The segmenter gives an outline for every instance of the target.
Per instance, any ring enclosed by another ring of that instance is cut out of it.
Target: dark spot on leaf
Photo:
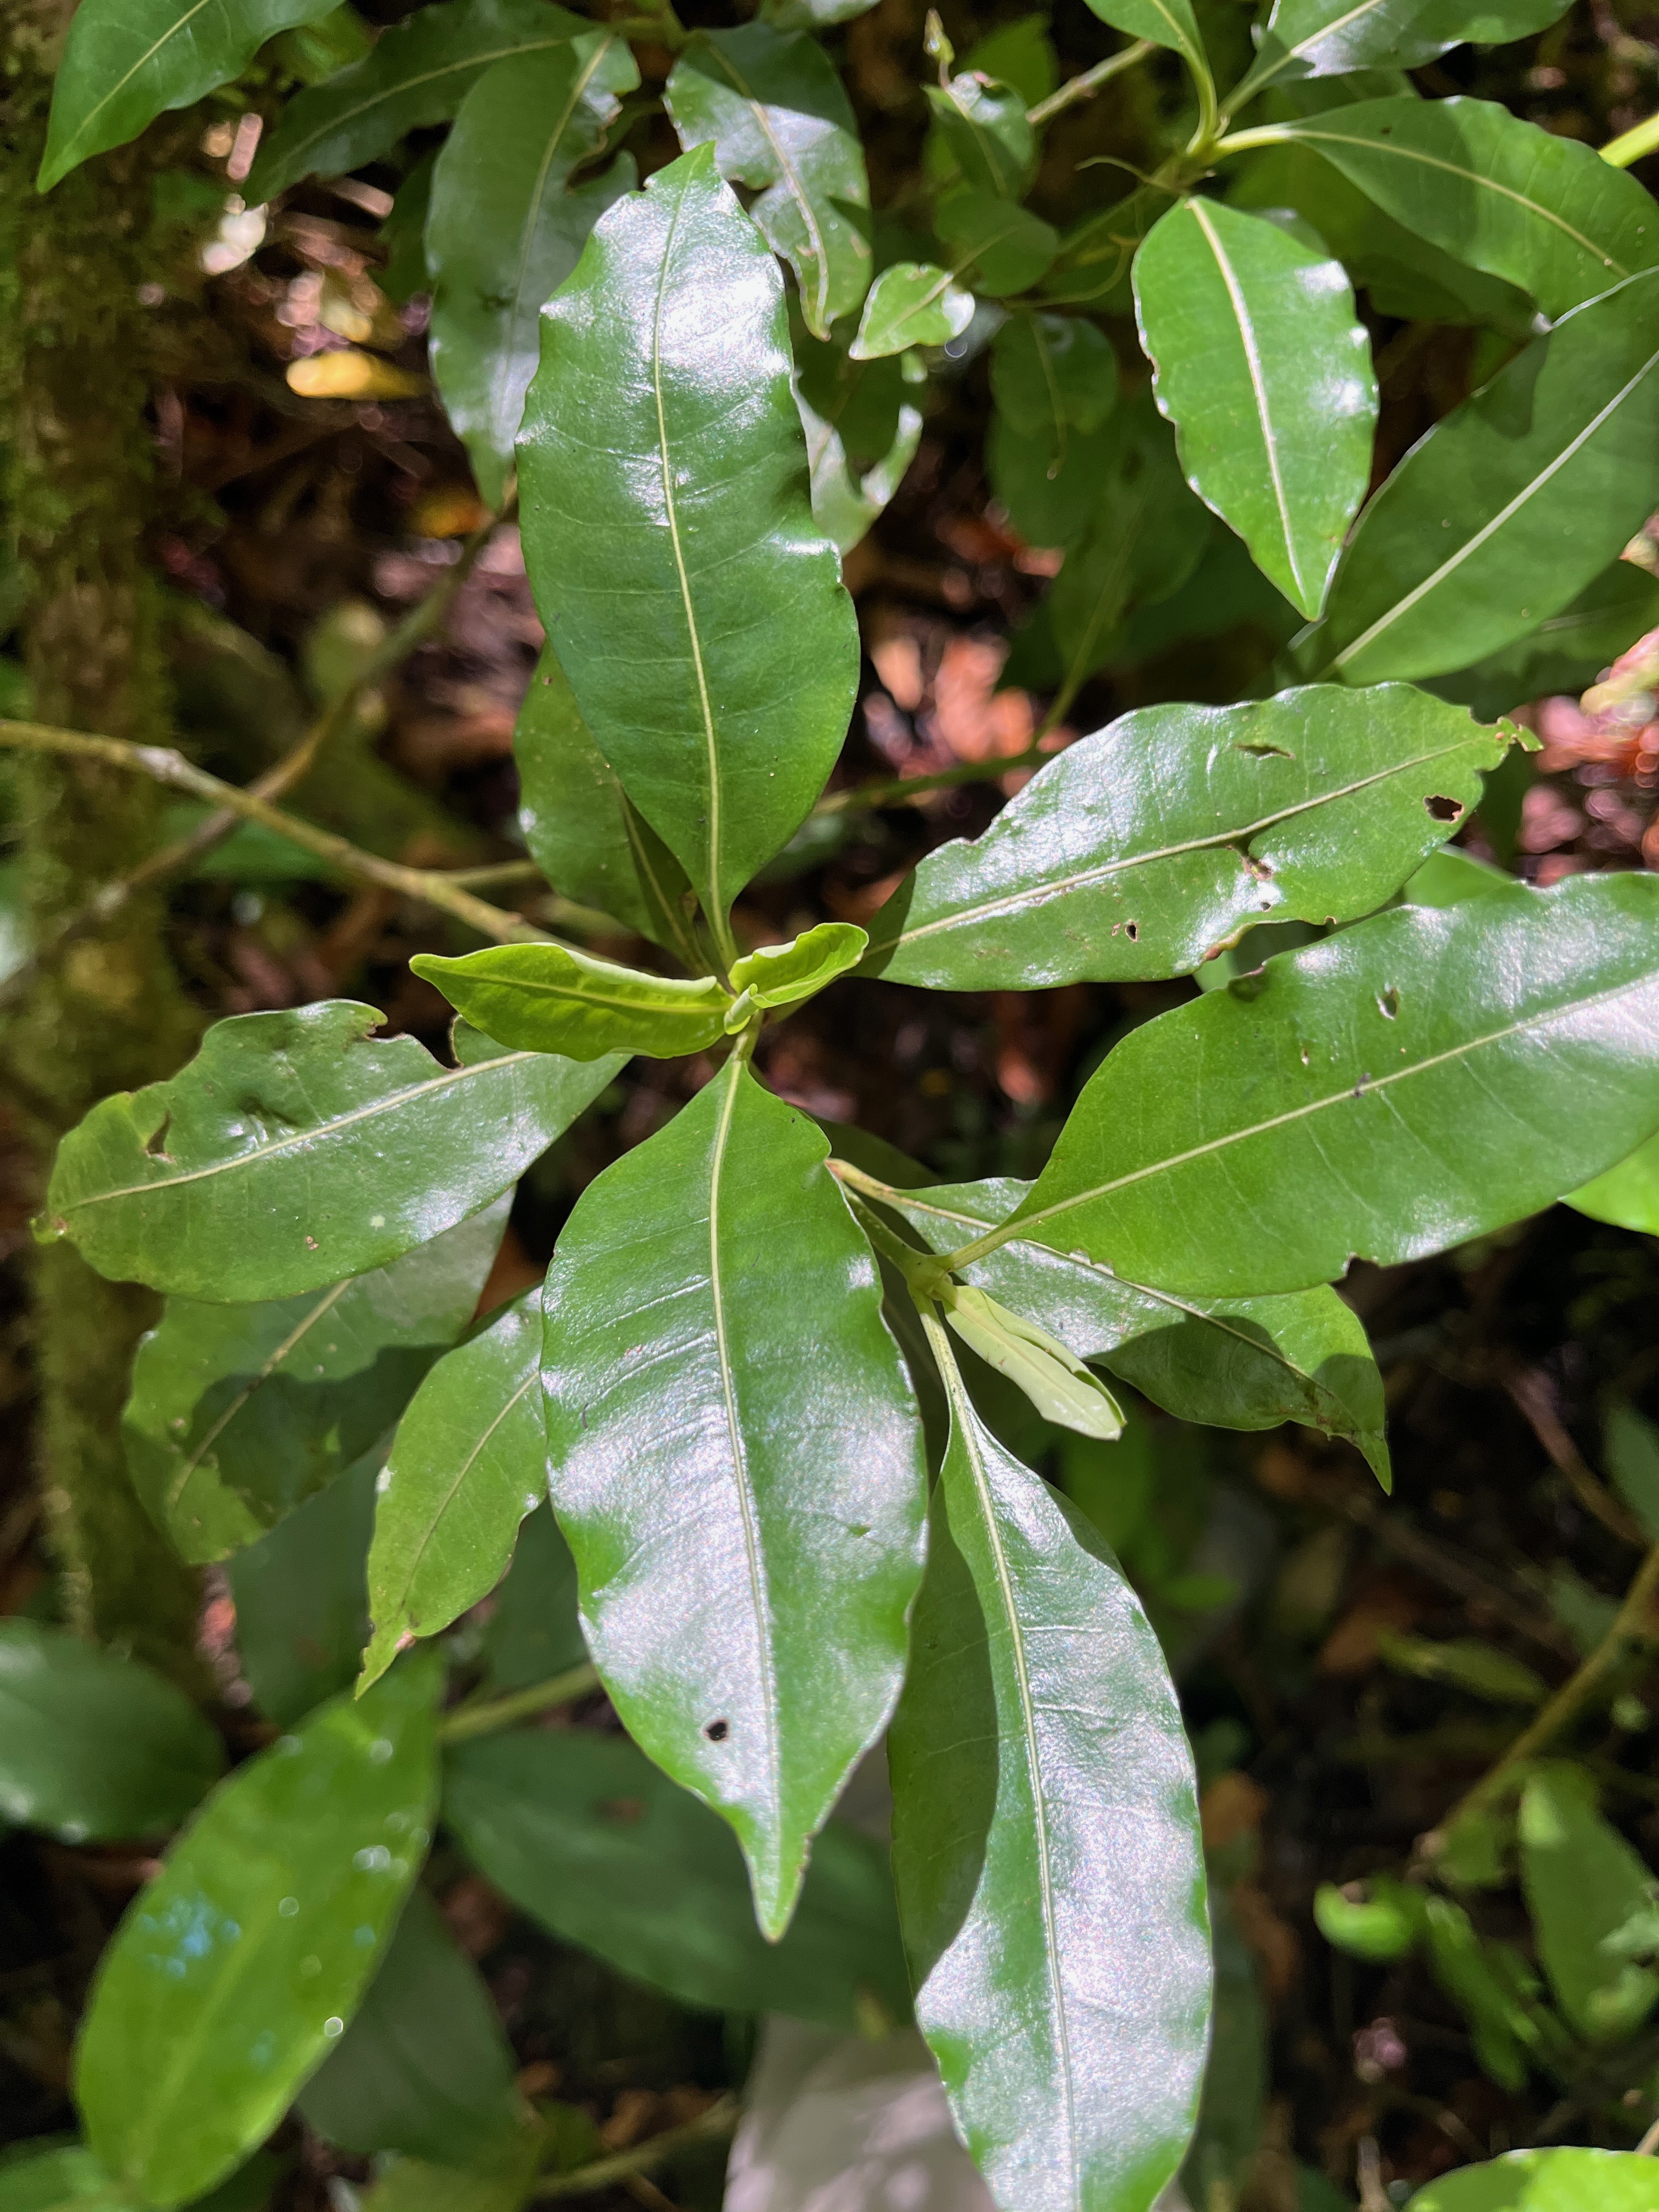
[[[1373,1080],[1371,1073],[1368,1071],[1362,1074],[1353,1088],[1353,1095],[1356,1098],[1362,1097]]]
[[[599,1802],[599,1809],[604,1817],[623,1825],[632,1825],[641,1818],[646,1808],[644,1801],[635,1796]]]
[[[1431,795],[1425,799],[1425,808],[1435,820],[1445,823],[1454,823],[1460,818],[1464,811],[1462,802],[1444,795]]]
[[[171,1115],[164,1113],[161,1121],[155,1130],[144,1144],[143,1151],[146,1157],[164,1160],[169,1158],[165,1150],[165,1143],[170,1127]]]
[[[863,1537],[871,1534],[871,1524],[848,1523],[848,1533],[854,1537]]]
[[[1295,757],[1284,747],[1265,741],[1238,741],[1235,749],[1252,757],[1260,758],[1274,757],[1291,759]]]
[[[1125,933],[1132,942],[1138,941],[1139,933],[1138,923],[1132,920],[1124,924]]]
[[[729,1734],[729,1722],[724,1718],[717,1718],[706,1724],[702,1732],[708,1741],[717,1743],[725,1741]]]
[[[1391,986],[1385,988],[1380,994],[1377,1001],[1380,1011],[1385,1018],[1393,1019],[1396,1018],[1399,1011],[1400,999],[1398,990]]]

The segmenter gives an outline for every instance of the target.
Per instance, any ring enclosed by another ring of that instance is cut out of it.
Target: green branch
[[[1146,58],[1157,50],[1152,41],[1141,40],[1111,55],[1086,71],[1061,85],[1054,94],[1027,110],[1027,122],[1038,127],[1077,101],[1090,98],[1107,82]]]
[[[459,1706],[441,1720],[438,1731],[440,1743],[449,1746],[504,1729],[544,1712],[574,1702],[599,1686],[599,1671],[590,1663],[584,1662],[554,1677],[494,1698],[480,1698]]]
[[[737,2100],[726,2097],[690,2123],[665,2130],[632,2148],[564,2173],[546,2176],[538,2183],[531,2201],[535,2203],[596,2192],[649,2171],[684,2149],[701,2143],[717,2142],[734,2133],[741,2113]]]

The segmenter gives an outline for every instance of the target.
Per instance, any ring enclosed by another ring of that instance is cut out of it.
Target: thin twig
[[[450,883],[446,871],[417,869],[383,860],[296,816],[284,812],[255,793],[226,783],[193,765],[173,749],[143,744],[30,722],[0,719],[0,746],[64,754],[139,774],[259,824],[321,859],[346,876],[373,883],[444,911],[485,938],[499,943],[545,941],[546,935],[519,915],[489,904]]]
[[[813,816],[820,817],[852,811],[908,804],[933,792],[994,779],[1012,771],[1045,765],[1060,751],[1036,741],[1020,753],[966,763],[956,768],[927,775],[847,788],[826,794],[813,808]]]
[[[1554,1465],[1566,1479],[1579,1503],[1615,1537],[1636,1548],[1646,1548],[1650,1535],[1631,1512],[1613,1497],[1588,1467],[1560,1419],[1547,1379],[1535,1370],[1515,1368],[1504,1374],[1504,1386]]]
[[[1507,1750],[1438,1824],[1442,1833],[1498,1793],[1519,1765],[1534,1757],[1565,1730],[1589,1703],[1602,1682],[1632,1650],[1659,1639],[1659,1625],[1653,1618],[1655,1596],[1659,1594],[1659,1543],[1644,1558],[1606,1636]]]
[[[449,1745],[499,1731],[547,1711],[574,1702],[599,1686],[599,1674],[592,1664],[586,1662],[541,1682],[493,1698],[477,1699],[456,1708],[440,1723],[438,1735],[440,1742]]]
[[[1033,126],[1039,126],[1076,101],[1091,97],[1107,81],[1139,63],[1157,50],[1152,41],[1141,40],[1115,53],[1060,87],[1052,95],[1027,110],[1026,120]]]
[[[741,2113],[737,2100],[726,2097],[690,2123],[662,2132],[634,2147],[566,2173],[545,2176],[537,2185],[532,2203],[596,2192],[659,2165],[684,2149],[702,2142],[719,2141],[734,2132]]]
[[[495,529],[516,511],[516,494],[467,539],[459,556],[430,592],[386,635],[351,683],[313,722],[291,751],[249,787],[252,796],[272,803],[283,798],[309,775],[322,753],[356,720],[368,695],[438,629]],[[191,866],[223,842],[241,817],[234,808],[223,805],[184,836],[149,855],[125,875],[104,884],[0,984],[0,1013],[22,1002],[74,944],[111,923],[139,893]]]

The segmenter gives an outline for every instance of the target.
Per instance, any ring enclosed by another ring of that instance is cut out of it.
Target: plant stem
[[[818,801],[812,811],[815,817],[826,817],[852,811],[905,804],[933,792],[987,781],[1029,767],[1042,767],[1056,756],[1036,741],[1018,754],[966,763],[956,768],[908,779],[902,778],[833,792]],[[1045,723],[1043,734],[1048,734],[1050,725]]]
[[[545,2177],[538,2185],[531,2202],[538,2202],[595,2192],[655,2166],[683,2149],[703,2142],[716,2142],[734,2132],[741,2112],[737,2100],[726,2097],[690,2123],[665,2131],[630,2148],[564,2173]]]
[[[1659,113],[1656,113],[1600,149],[1600,157],[1613,167],[1626,168],[1659,149]]]
[[[343,873],[412,897],[447,913],[489,939],[499,943],[547,941],[547,935],[517,914],[490,905],[449,882],[447,872],[412,868],[363,851],[345,839],[276,808],[252,790],[240,790],[195,767],[171,747],[143,744],[31,722],[0,720],[0,744],[37,753],[57,753],[133,772],[226,809],[234,816],[258,823],[325,860]]]
[[[441,1744],[452,1745],[507,1729],[546,1711],[574,1702],[599,1686],[599,1674],[591,1663],[585,1662],[542,1682],[497,1696],[460,1705],[441,1721],[437,1733]]]
[[[1656,1596],[1659,1596],[1659,1543],[1644,1558],[1606,1636],[1507,1750],[1438,1824],[1442,1833],[1496,1795],[1518,1765],[1537,1755],[1578,1716],[1604,1680],[1633,1650],[1659,1640],[1659,1622],[1653,1618]]]
[[[1157,50],[1152,41],[1141,40],[1111,55],[1086,71],[1061,85],[1054,93],[1027,111],[1027,122],[1037,127],[1077,101],[1092,97],[1100,87],[1121,73],[1137,64]]]
[[[516,511],[516,494],[512,494],[501,510],[471,535],[457,561],[436,586],[384,639],[351,684],[317,717],[292,750],[249,787],[252,797],[275,803],[306,779],[331,744],[356,721],[369,693],[438,629],[495,529]],[[153,852],[125,874],[105,884],[0,985],[0,1013],[23,1001],[76,943],[109,925],[138,894],[189,867],[218,846],[235,829],[240,817],[233,808],[222,805],[183,837]]]

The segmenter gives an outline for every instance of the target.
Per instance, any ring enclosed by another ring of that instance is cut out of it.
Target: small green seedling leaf
[[[870,289],[857,334],[849,350],[853,360],[866,361],[902,352],[911,347],[943,346],[961,334],[974,317],[973,296],[957,283],[951,271],[914,261],[896,264],[882,271]]]
[[[1037,282],[1051,264],[1059,251],[1059,234],[1030,210],[988,192],[970,189],[953,193],[937,210],[934,220],[939,236],[952,251],[952,275],[963,275],[976,291],[997,297],[1024,290]]]
[[[218,1789],[131,1908],[100,1964],[77,2050],[74,2085],[91,2148],[109,2170],[161,2212],[185,2203],[224,2178],[272,2129],[354,2014],[425,1856],[437,1803],[434,1711],[441,1670],[427,1661],[402,1668],[362,1701],[337,1698],[244,1765]]]
[[[1566,1195],[1565,1202],[1591,1218],[1650,1235],[1659,1236],[1659,1135],[1654,1136],[1626,1159],[1589,1183]]]
[[[1021,196],[1035,163],[1036,134],[1027,118],[1025,98],[1012,86],[998,82],[975,69],[954,76],[944,85],[923,87],[936,125],[969,189],[1012,203]]]
[[[1354,1899],[1334,1884],[1320,1885],[1314,1899],[1314,1918],[1320,1931],[1333,1947],[1348,1954],[1376,1964],[1402,1959],[1425,1933],[1423,1893],[1383,1877],[1370,1884],[1370,1896]]]
[[[177,1826],[223,1771],[225,1758],[221,1739],[179,1689],[149,1668],[59,1630],[21,1619],[0,1620],[0,1818],[77,1843],[147,1837]]]
[[[942,1301],[949,1326],[987,1363],[1017,1385],[1046,1419],[1079,1432],[1111,1442],[1123,1429],[1122,1411],[1098,1378],[1055,1337],[1004,1306],[981,1289],[951,1285]]]
[[[1496,1704],[1528,1707],[1540,1705],[1548,1694],[1548,1686],[1533,1668],[1474,1638],[1434,1640],[1384,1630],[1378,1632],[1376,1647],[1379,1658],[1397,1672],[1443,1683]]]
[[[1515,2150],[1487,2163],[1466,2166],[1427,2185],[1409,2198],[1406,2212],[1659,2212],[1659,2174],[1653,2157],[1589,2148],[1564,2147]]]
[[[817,925],[787,944],[761,947],[735,962],[729,973],[732,992],[748,996],[752,1006],[769,1010],[802,1003],[858,964],[868,944],[867,934],[854,924],[831,922]]]
[[[491,946],[459,958],[420,953],[410,961],[412,970],[434,984],[465,1018],[510,1048],[589,1061],[618,1051],[666,1059],[700,1050],[719,1039],[731,996],[714,976],[688,980],[656,976],[549,943]]]
[[[1595,2045],[1621,2042],[1633,2033],[1659,2001],[1659,1975],[1608,1945],[1637,1917],[1650,1913],[1655,1897],[1656,1876],[1626,1841],[1595,1808],[1585,1776],[1564,1764],[1550,1763],[1528,1776],[1521,1797],[1519,1831],[1522,1881],[1536,1935],[1539,1956],[1560,2008],[1572,2028]]]

